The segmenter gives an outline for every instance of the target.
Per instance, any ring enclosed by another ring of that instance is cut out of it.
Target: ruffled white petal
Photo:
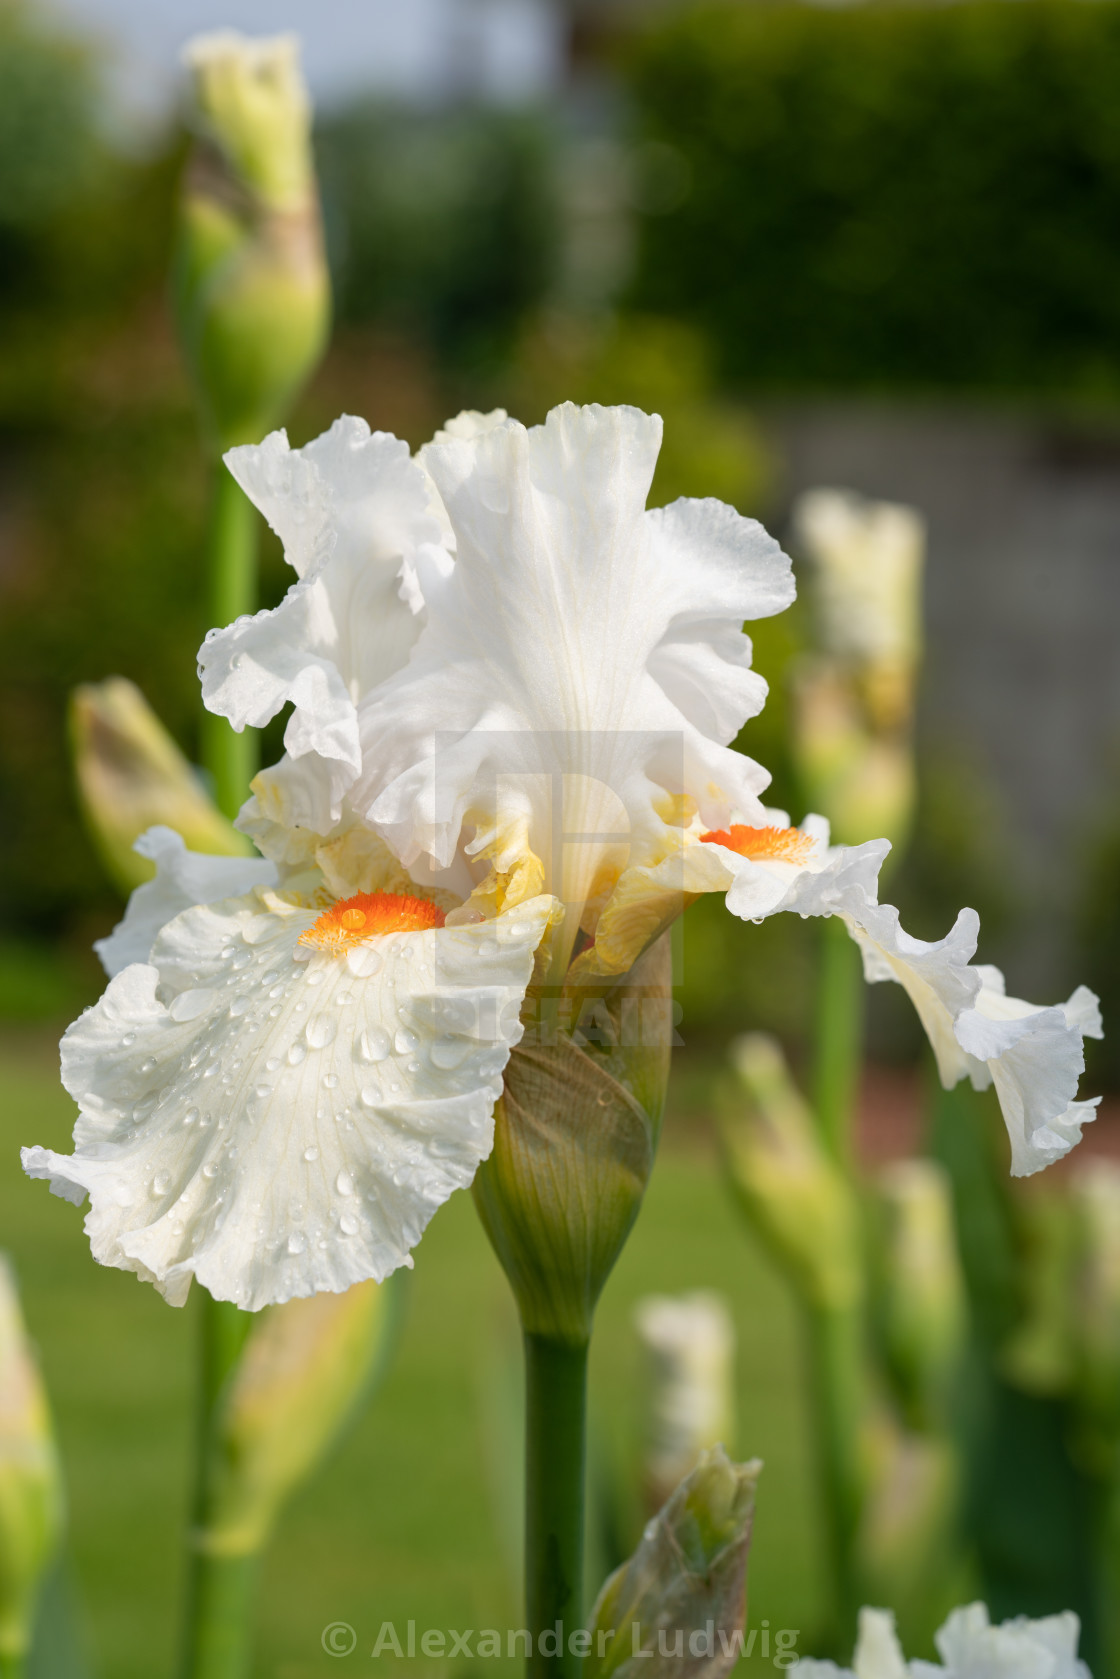
[[[510,1049],[521,1037],[519,1010],[552,901],[531,901],[493,923],[378,936],[335,958],[297,944],[316,912],[292,907],[267,893],[188,910],[163,930],[148,964],[127,967],[62,1040],[63,1081],[80,1104],[73,1156],[36,1148],[24,1151],[25,1169],[70,1199],[92,1198],[85,1226],[96,1258],[151,1280],[172,1304],[183,1303],[193,1275],[215,1296],[249,1309],[386,1275],[404,1263],[435,1210],[456,1188],[467,1184],[492,1145],[492,1111]]]
[[[189,852],[182,837],[170,828],[155,825],[137,839],[132,849],[156,864],[156,876],[133,891],[122,920],[108,937],[95,942],[94,948],[110,979],[131,963],[146,962],[160,929],[185,909],[202,903],[243,894],[256,887],[275,884],[276,871],[271,861]]]
[[[750,647],[741,622],[782,609],[794,597],[789,562],[757,524],[713,502],[686,502],[649,514],[645,502],[660,442],[661,422],[634,409],[576,408],[568,403],[531,431],[511,421],[428,446],[424,455],[455,529],[458,561],[444,588],[428,604],[428,621],[409,663],[360,707],[364,772],[350,797],[408,864],[422,852],[444,867],[455,854],[464,820],[491,832],[521,825],[553,888],[569,904],[585,901],[607,873],[664,856],[664,795],[689,794],[709,827],[737,816],[758,820],[766,772],[724,744],[760,706],[765,689],[749,668]]]
[[[967,1075],[977,1090],[995,1086],[1011,1143],[1013,1176],[1030,1175],[1060,1158],[1080,1141],[1083,1125],[1095,1117],[1096,1101],[1077,1101],[1078,1078],[1084,1069],[1083,1036],[1102,1034],[1099,1006],[1093,993],[1081,986],[1062,1007],[1044,1008],[1007,996],[1000,970],[973,962],[980,927],[974,911],[962,910],[950,932],[940,941],[918,941],[902,929],[896,908],[877,903],[877,876],[890,845],[876,840],[857,847],[827,847],[827,832],[817,829],[812,855],[801,865],[774,859],[752,860],[714,844],[731,880],[726,904],[740,918],[756,920],[779,911],[841,916],[862,953],[865,979],[871,983],[890,980],[901,984],[911,998],[934,1052],[942,1084],[949,1089]],[[816,819],[808,819],[804,830],[812,835]]]
[[[1055,1679],[1090,1679],[1089,1670],[1077,1656],[1080,1622],[1072,1610],[1033,1621],[1023,1616],[992,1627],[985,1604],[976,1603],[954,1611],[934,1638],[950,1679]]]
[[[893,1614],[887,1611],[864,1607],[860,1612],[858,1637],[851,1670],[839,1668],[835,1663],[804,1658],[797,1662],[792,1671],[803,1679],[909,1679],[910,1670],[906,1662],[897,1636]]]
[[[417,567],[436,574],[451,561],[440,547],[441,521],[425,475],[410,458],[407,444],[385,433],[371,433],[365,421],[346,416],[302,450],[290,450],[285,432],[272,433],[261,445],[232,449],[226,458],[231,472],[278,533],[299,579],[278,607],[211,631],[198,655],[204,702],[238,728],[263,725],[289,701],[295,708],[285,733],[285,746],[293,759],[312,754],[322,762],[327,806],[335,809],[361,764],[355,704],[361,694],[404,664],[418,632],[422,604]]]

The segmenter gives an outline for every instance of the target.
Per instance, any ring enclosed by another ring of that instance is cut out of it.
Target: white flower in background
[[[675,1487],[695,1466],[703,1452],[729,1439],[733,1422],[735,1332],[728,1305],[721,1295],[706,1290],[678,1296],[646,1296],[635,1305],[634,1321],[647,1358],[646,1402],[648,1441],[645,1463],[648,1508],[658,1511]]]
[[[161,869],[155,881],[137,890],[109,954],[151,949],[116,973],[102,999],[69,1029],[62,1043],[62,1080],[80,1106],[73,1156],[37,1147],[23,1150],[24,1169],[76,1204],[91,1197],[86,1227],[96,1259],[150,1279],[172,1304],[183,1304],[193,1275],[215,1296],[249,1309],[386,1275],[404,1263],[436,1209],[455,1189],[468,1184],[493,1143],[493,1109],[510,1049],[521,1038],[520,1007],[553,905],[540,897],[487,924],[447,925],[444,910],[430,894],[401,892],[401,871],[372,835],[364,851],[349,839],[333,856],[337,871],[348,854],[355,866],[346,896],[333,891],[319,869],[291,879],[279,893],[263,886],[175,913],[181,886],[216,899],[229,870],[275,872],[269,863],[191,856],[158,830],[145,838]],[[150,943],[159,905],[174,915]]]
[[[802,1658],[791,1670],[803,1679],[1091,1679],[1088,1668],[1077,1656],[1080,1619],[1071,1611],[1035,1620],[1019,1617],[993,1628],[985,1604],[976,1603],[953,1611],[934,1639],[944,1667],[917,1659],[907,1665],[897,1638],[893,1616],[887,1611],[866,1608],[860,1611],[858,1639],[852,1669],[841,1669],[833,1662]]]
[[[468,853],[492,862],[491,895],[547,886],[569,911],[556,956],[561,971],[581,930],[588,935],[624,868],[655,864],[681,849],[684,823],[697,811],[707,827],[739,815],[762,819],[757,799],[769,776],[728,745],[765,700],[766,684],[750,667],[751,648],[741,623],[783,610],[794,597],[790,563],[759,525],[716,501],[682,501],[653,512],[644,507],[660,443],[661,421],[629,408],[577,408],[567,403],[531,431],[512,421],[427,446],[424,457],[456,535],[456,566],[425,595],[427,622],[408,662],[358,707],[364,762],[350,801],[409,866],[422,857],[436,869],[450,866],[469,827]]]

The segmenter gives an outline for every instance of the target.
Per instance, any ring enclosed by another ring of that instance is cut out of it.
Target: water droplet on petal
[[[273,1086],[266,1083],[261,1083],[254,1087],[253,1096],[263,1101],[272,1094]]]
[[[407,1062],[407,1069],[409,1073],[414,1075],[420,1072],[421,1068],[420,1060],[414,1059]]]
[[[149,1057],[140,1063],[139,1070],[143,1073],[148,1073],[155,1070],[157,1064],[155,1058]]]
[[[402,1027],[396,1031],[393,1042],[396,1053],[400,1055],[412,1054],[419,1046],[419,1039],[416,1034],[406,1028]]]
[[[211,1180],[216,1177],[218,1168],[212,1161],[207,1161],[203,1168],[203,1176]]]
[[[280,1067],[281,1063],[280,1059],[276,1057],[272,1057],[265,1062],[266,1071],[270,1072],[274,1072]]]
[[[320,984],[324,976],[321,968],[313,968],[308,971],[306,978],[306,982],[308,986],[316,986]]]
[[[187,1022],[197,1019],[209,1010],[215,1000],[215,993],[211,988],[188,989],[178,995],[172,1000],[168,1011],[171,1018],[177,1022]]]
[[[230,1002],[229,1012],[232,1017],[237,1018],[244,1015],[247,1011],[250,1005],[249,998],[244,995],[238,995]]]
[[[137,1035],[133,1032],[129,1032],[122,1035],[121,1043],[123,1047],[130,1047],[135,1041]]]
[[[356,1235],[360,1227],[358,1219],[351,1215],[347,1214],[341,1217],[339,1223],[339,1228],[341,1233],[348,1236]]]
[[[171,1180],[171,1173],[164,1170],[157,1173],[152,1180],[151,1191],[154,1196],[158,1197],[164,1195],[170,1186]]]
[[[298,1255],[304,1252],[306,1247],[306,1239],[302,1232],[294,1231],[289,1236],[287,1243],[287,1250],[290,1255]]]
[[[311,1146],[303,1151],[303,1159],[308,1162],[313,1162],[319,1158],[319,1149],[315,1146]]]
[[[368,978],[377,973],[383,966],[382,956],[371,943],[364,943],[354,947],[347,953],[346,960],[347,969],[355,978]]]
[[[320,1013],[312,1017],[306,1024],[305,1033],[307,1042],[312,1049],[320,1049],[329,1045],[336,1035],[337,1029],[335,1021],[325,1014]]]
[[[339,1079],[337,1075],[333,1073],[329,1073],[324,1075],[321,1082],[325,1089],[333,1089],[337,1087],[339,1083]]]
[[[431,1046],[429,1052],[432,1063],[438,1068],[449,1071],[460,1065],[470,1052],[472,1046],[468,1040],[450,1036],[445,1036],[435,1041]]]
[[[359,1058],[368,1063],[377,1063],[384,1060],[390,1054],[391,1042],[388,1033],[381,1026],[375,1026],[361,1033],[358,1046]]]
[[[478,925],[487,919],[483,911],[466,903],[446,914],[444,926],[451,927]]]
[[[354,1182],[349,1174],[344,1170],[339,1172],[337,1177],[335,1186],[339,1194],[343,1196],[351,1196],[354,1192]]]
[[[292,1066],[298,1066],[306,1057],[307,1052],[306,1047],[303,1043],[297,1042],[291,1045],[287,1053],[287,1061]]]
[[[372,1110],[378,1107],[382,1099],[380,1090],[375,1087],[371,1086],[363,1089],[360,1094],[360,1099],[363,1106]]]
[[[184,1125],[189,1125],[195,1122],[199,1117],[199,1108],[191,1106],[186,1112],[183,1119]]]

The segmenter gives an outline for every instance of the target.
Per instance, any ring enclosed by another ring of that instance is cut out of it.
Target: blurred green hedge
[[[1120,217],[1120,4],[1077,0],[967,0],[955,5],[870,5],[834,10],[808,6],[702,6],[669,16],[622,55],[642,140],[666,158],[669,188],[644,216],[634,301],[643,308],[688,319],[711,335],[720,376],[753,387],[962,388],[1114,395],[1120,390],[1120,289],[1116,281]]]

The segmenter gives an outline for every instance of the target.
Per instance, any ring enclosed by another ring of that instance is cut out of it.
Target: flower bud
[[[13,1275],[8,1261],[0,1256],[0,1668],[8,1672],[8,1664],[21,1663],[29,1648],[37,1600],[44,1574],[58,1547],[64,1521],[61,1477],[45,1389],[26,1336]]]
[[[645,1679],[672,1674],[684,1679],[723,1673],[733,1666],[742,1648],[741,1637],[746,1615],[746,1573],[760,1460],[735,1465],[718,1445],[708,1452],[647,1526],[635,1554],[606,1580],[590,1618],[591,1648],[584,1665],[584,1679],[631,1679],[639,1674]]]
[[[394,1327],[399,1285],[361,1282],[342,1294],[319,1294],[270,1308],[254,1324],[216,1419],[211,1501],[195,1541],[199,1549],[212,1555],[248,1558],[263,1549],[284,1500],[316,1467],[384,1363]]]
[[[190,850],[216,855],[253,856],[253,845],[216,809],[188,761],[133,682],[117,677],[75,688],[70,698],[70,741],[81,804],[88,831],[112,880],[125,895],[154,876],[154,864],[133,850],[133,842],[152,826],[163,825],[180,834]]]
[[[730,1054],[739,1083],[733,1094],[726,1091],[721,1105],[720,1126],[730,1179],[754,1227],[788,1273],[807,1305],[824,1310],[856,1307],[865,1293],[858,1202],[842,1171],[821,1144],[810,1111],[790,1077],[778,1042],[763,1034],[751,1034],[735,1040]]]
[[[646,1508],[658,1510],[676,1485],[693,1469],[704,1451],[730,1438],[733,1430],[735,1334],[730,1312],[723,1297],[713,1292],[701,1291],[676,1297],[646,1296],[637,1303],[633,1317],[646,1354],[647,1373],[646,1392],[648,1440],[645,1464]]]
[[[1108,1160],[1098,1159],[1084,1162],[1074,1181],[1073,1192],[1079,1245],[1076,1289],[1073,1294],[1077,1359],[1077,1395],[1088,1426],[1087,1446],[1094,1469],[1108,1473],[1114,1467],[1120,1437],[1120,1165]]]
[[[653,1163],[668,1076],[671,1037],[668,940],[662,937],[609,993],[582,1009],[574,1029],[549,1027],[545,1000],[540,1021],[531,1023],[507,1065],[502,1095],[495,1109],[495,1148],[476,1174],[472,1191],[484,1228],[510,1281],[525,1332],[577,1347],[589,1339],[595,1306],[638,1212]]]
[[[797,542],[811,570],[814,655],[794,671],[794,750],[807,801],[830,819],[836,841],[855,844],[882,833],[897,843],[908,831],[916,795],[911,734],[915,681],[921,650],[921,590],[925,529],[919,515],[905,506],[867,501],[838,491],[816,490],[802,496],[793,514]]]
[[[330,297],[310,139],[311,107],[298,63],[298,43],[293,35],[253,40],[223,31],[194,38],[183,51],[191,82],[190,121],[197,135],[181,194],[175,288],[179,331],[211,441],[216,450],[256,441],[278,425],[324,349],[329,323]]]
[[[887,1352],[901,1387],[911,1421],[925,1427],[943,1423],[964,1352],[966,1333],[966,1302],[964,1280],[956,1245],[950,1185],[943,1169],[933,1160],[917,1158],[895,1162],[880,1175],[879,1188],[883,1215],[883,1330]]]

